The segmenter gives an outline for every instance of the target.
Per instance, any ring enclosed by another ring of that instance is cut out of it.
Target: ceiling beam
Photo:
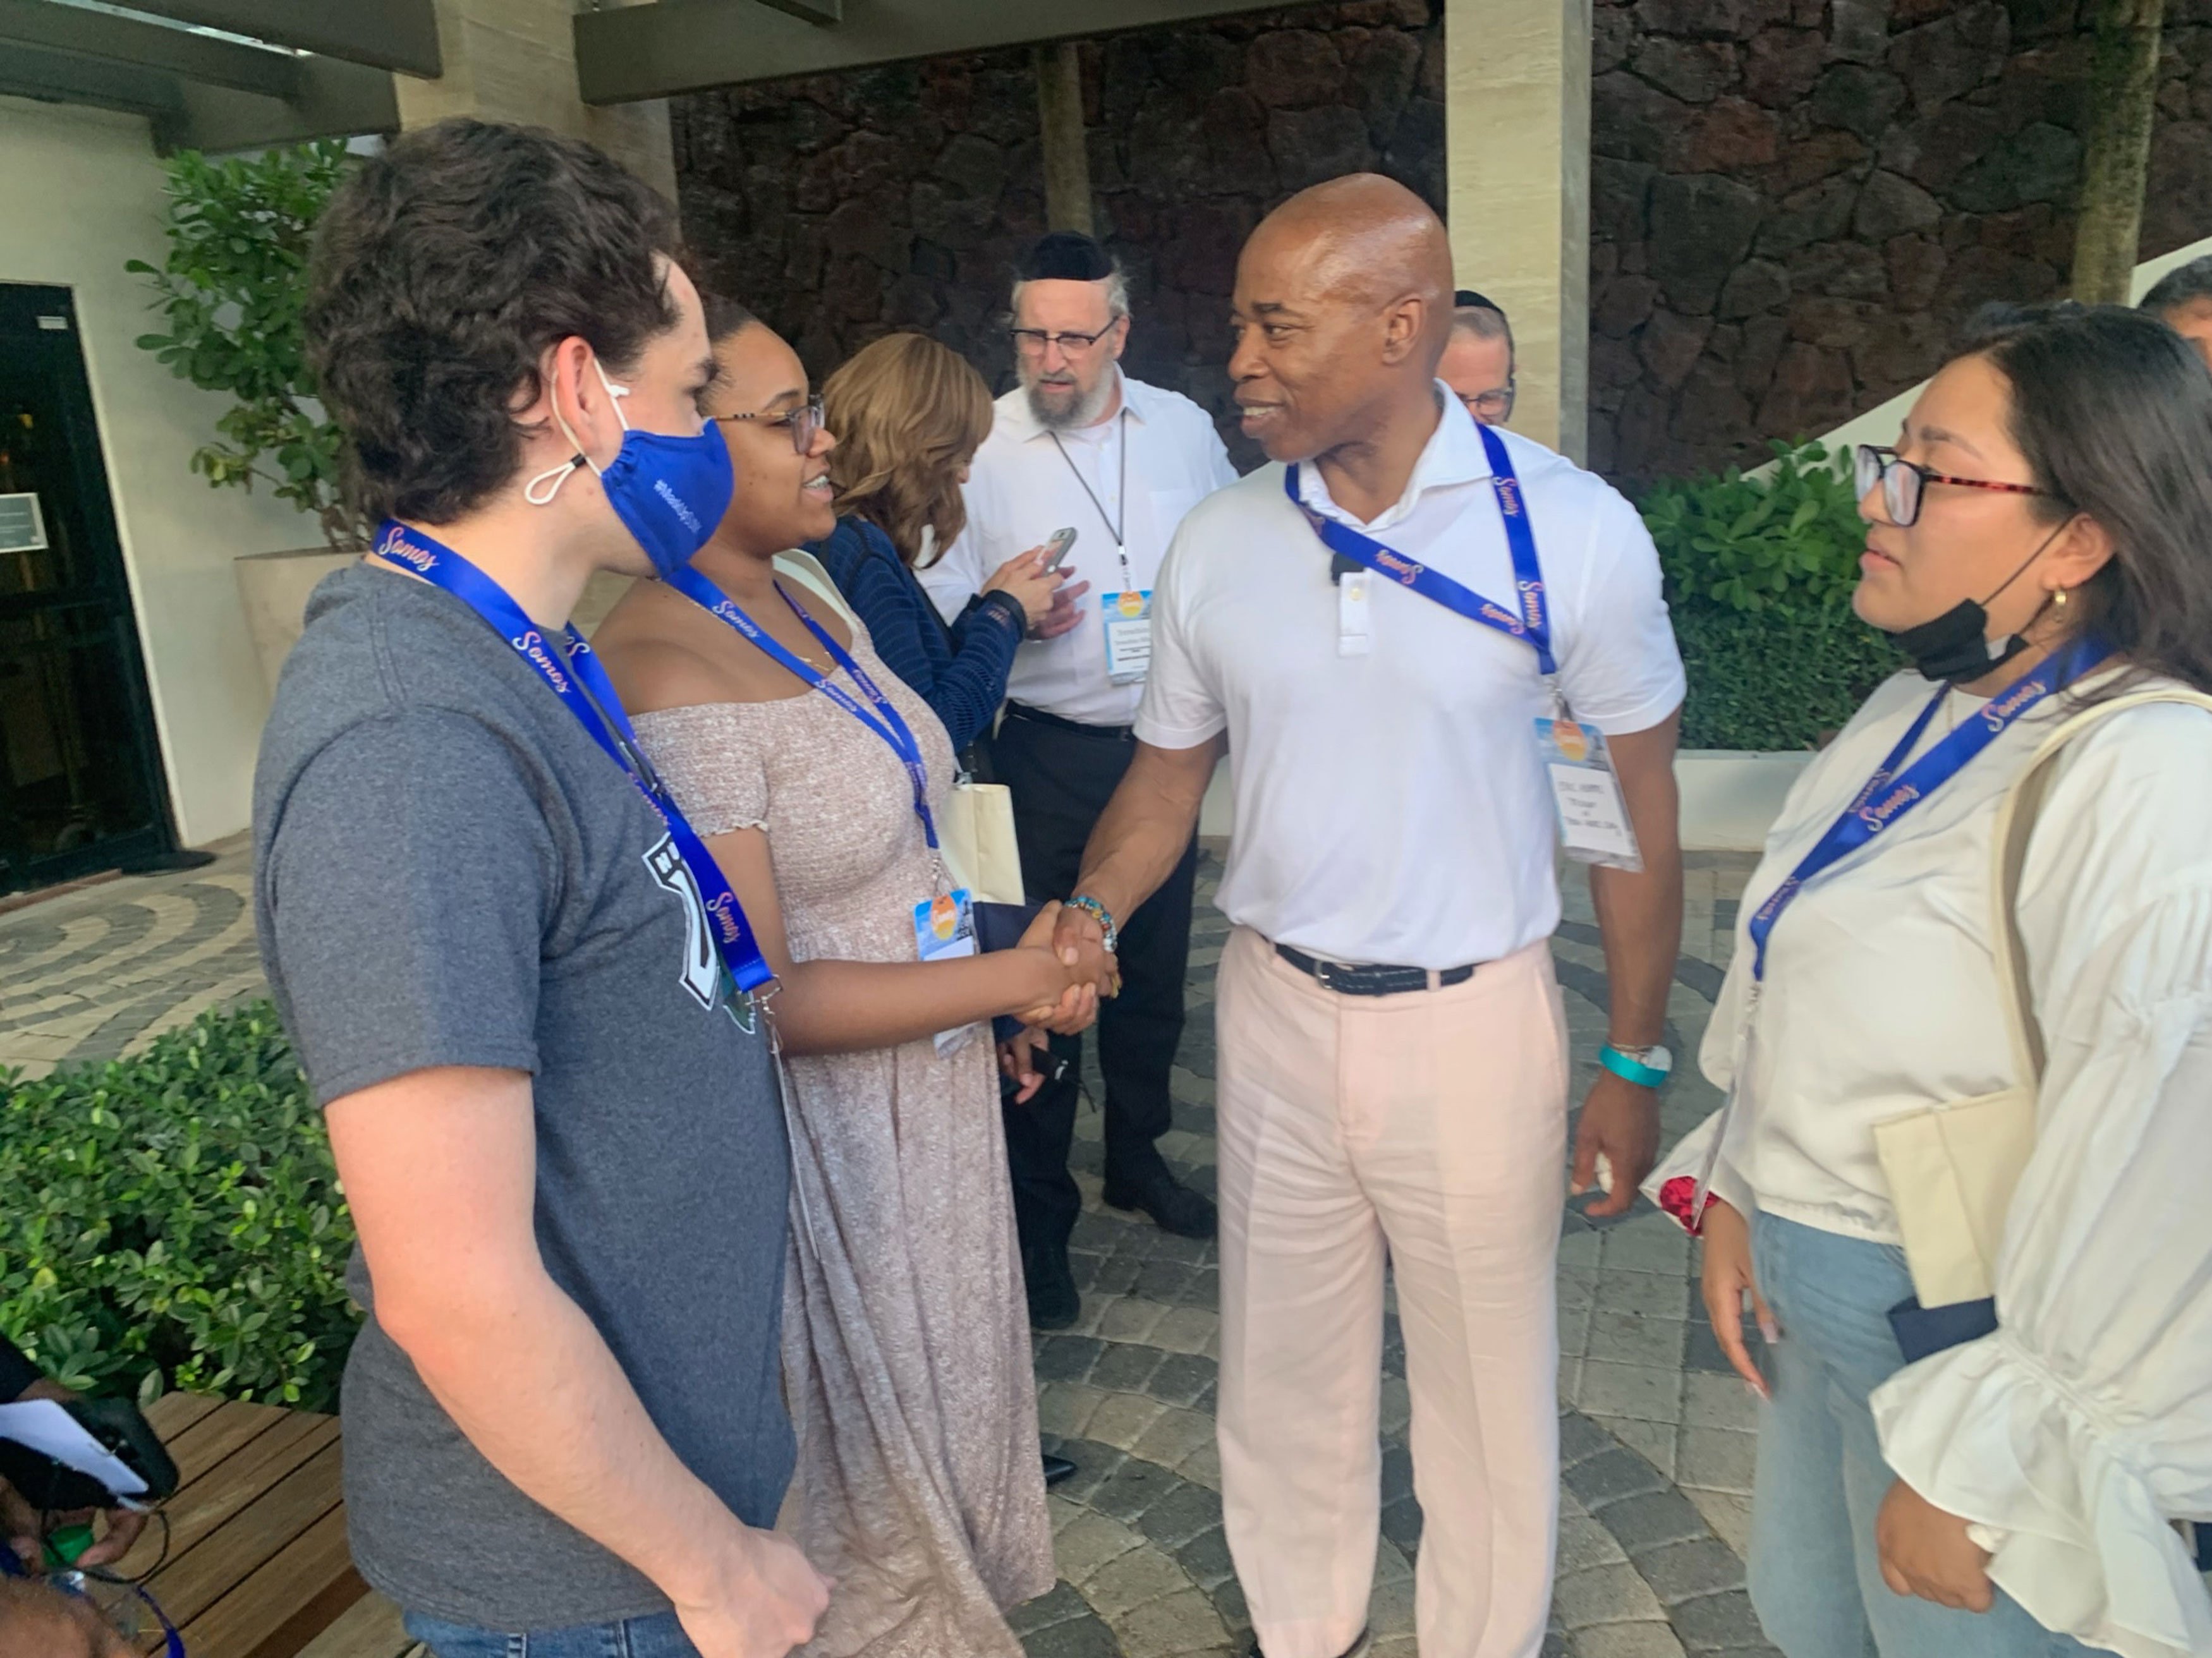
[[[434,0],[122,0],[133,9],[366,65],[424,78],[440,77],[442,70]]]
[[[175,77],[137,66],[102,61],[26,46],[12,46],[0,56],[0,92],[48,101],[76,104],[160,118],[182,112],[184,94]]]
[[[310,57],[298,60],[303,76],[296,96],[283,100],[224,88],[184,82],[180,109],[155,119],[153,137],[163,152],[185,148],[219,153],[324,138],[396,131],[401,126],[392,75],[386,71],[325,58]]]
[[[763,3],[790,15],[817,24],[834,25],[842,21],[842,0],[761,0]]]
[[[824,28],[771,7],[773,0],[657,0],[657,3],[579,12],[573,21],[580,89],[586,104],[614,104],[787,76],[830,72],[896,61],[1169,26],[1237,13],[1279,9],[1254,0],[848,0],[840,24]]]
[[[296,95],[301,78],[296,60],[287,54],[225,40],[161,24],[40,0],[0,0],[0,48],[34,48],[99,62],[131,65],[281,100]]]

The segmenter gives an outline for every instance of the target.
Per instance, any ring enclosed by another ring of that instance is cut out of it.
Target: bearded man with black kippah
[[[999,565],[1066,528],[1076,537],[1063,568],[1088,574],[1061,587],[1054,610],[1020,648],[1008,682],[1009,701],[991,752],[999,780],[1010,786],[1025,880],[1034,897],[1068,892],[1086,839],[1134,752],[1131,730],[1149,668],[1152,587],[1166,547],[1188,510],[1237,477],[1209,414],[1184,396],[1128,378],[1118,366],[1131,329],[1127,280],[1111,255],[1089,235],[1057,231],[1037,241],[1019,264],[1008,323],[1021,383],[997,401],[993,431],[977,454],[964,493],[968,526],[944,558],[919,574],[948,621],[962,613]],[[1170,1125],[1170,1072],[1181,1035],[1197,846],[1187,835],[1172,875],[1118,930],[1121,994],[1101,1006],[1097,1041],[1104,1084],[1105,1202],[1149,1214],[1164,1229],[1188,1237],[1212,1236],[1213,1205],[1176,1179],[1155,1145]],[[1064,1328],[1080,1313],[1066,1248],[1082,1197],[1069,1172],[1081,1038],[1054,1038],[1064,1071],[1027,1103],[1006,1106],[1005,1125],[1032,1324]]]

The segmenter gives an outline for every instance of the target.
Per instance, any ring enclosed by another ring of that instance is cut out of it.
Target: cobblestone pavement
[[[247,838],[242,835],[219,845],[216,863],[180,876],[112,878],[0,915],[0,1065],[37,1078],[62,1062],[104,1060],[135,1052],[159,1032],[189,1022],[204,1010],[266,993],[253,934]]]
[[[1601,1226],[1565,1213],[1559,1267],[1563,1479],[1559,1580],[1547,1658],[1663,1658],[1767,1650],[1741,1585],[1752,1468],[1752,1400],[1722,1360],[1693,1292],[1691,1251],[1673,1224],[1639,1204],[1639,1212]],[[1076,1163],[1087,1202],[1073,1242],[1085,1315],[1076,1328],[1036,1339],[1041,1413],[1048,1439],[1082,1467],[1051,1498],[1061,1582],[1014,1616],[1031,1658],[1242,1658],[1251,1636],[1223,1534],[1212,1415],[1219,1337],[1212,1249],[1101,1206],[1098,1117],[1080,1119]],[[124,1054],[204,1009],[259,993],[246,849],[234,844],[214,866],[181,877],[112,881],[0,917],[0,1065],[40,1075],[58,1063]],[[1668,1044],[1683,1060],[1663,1112],[1669,1142],[1717,1103],[1688,1059],[1695,1054],[1731,946],[1736,900],[1752,859],[1717,855],[1692,858],[1685,944],[1670,1000]],[[1413,1658],[1412,1570],[1421,1525],[1412,1491],[1403,1350],[1393,1317],[1387,1335],[1382,1416],[1384,1532],[1371,1616],[1378,1658]],[[1163,1148],[1187,1178],[1210,1193],[1213,1183],[1212,977],[1228,926],[1202,902],[1194,939],[1188,1028],[1175,1077],[1176,1123]],[[1594,1074],[1607,1004],[1601,957],[1581,874],[1571,871],[1556,958],[1566,995],[1578,1098]],[[1209,899],[1218,868],[1208,859],[1200,896]]]

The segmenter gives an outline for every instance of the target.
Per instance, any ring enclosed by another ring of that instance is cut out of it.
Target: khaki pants
[[[1547,1631],[1557,1515],[1555,1264],[1563,1195],[1566,1049],[1563,1011],[1547,946],[1534,944],[1449,988],[1381,998],[1341,996],[1281,961],[1259,934],[1239,929],[1226,949],[1219,977],[1218,1102],[1223,1331],[1219,1431],[1227,1538],[1267,1658],[1337,1658],[1366,1623],[1379,1529],[1378,1416],[1386,1256],[1394,1274],[1407,1358],[1416,1491],[1425,1517],[1417,1570],[1417,1622],[1424,1658],[1534,1658]]]

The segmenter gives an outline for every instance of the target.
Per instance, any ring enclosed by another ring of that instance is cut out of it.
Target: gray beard
[[[1061,431],[1079,429],[1097,423],[1111,398],[1115,383],[1109,370],[1089,395],[1061,407],[1050,406],[1040,395],[1040,386],[1033,382],[1025,388],[1036,422],[1048,430]]]

